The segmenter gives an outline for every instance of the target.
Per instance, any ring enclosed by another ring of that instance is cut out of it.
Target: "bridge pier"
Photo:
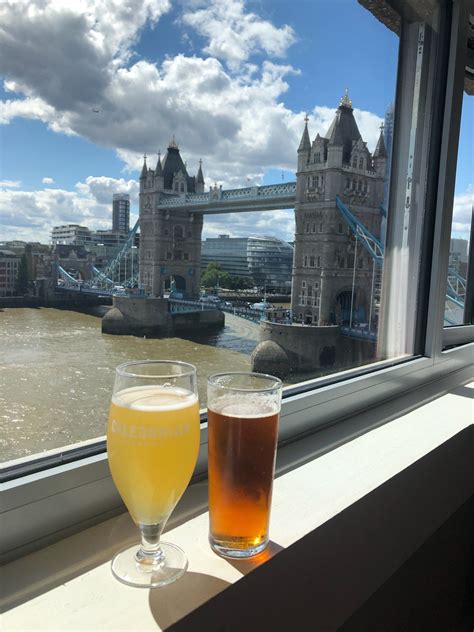
[[[194,331],[199,329],[220,328],[224,326],[225,318],[223,313],[217,310],[208,310],[173,314],[169,312],[168,300],[163,298],[141,298],[114,296],[113,301],[113,306],[102,319],[102,333],[117,335],[128,335],[160,338],[165,337],[172,337],[181,332]]]
[[[371,341],[354,339],[341,334],[340,327],[336,325],[324,326],[316,326],[297,324],[284,324],[261,321],[260,326],[260,342],[251,356],[252,370],[258,372],[267,372],[272,365],[281,366],[280,376],[284,377],[291,372],[299,373],[320,371],[324,374],[359,366],[376,360],[376,344]],[[287,358],[287,362],[283,362],[281,358]]]

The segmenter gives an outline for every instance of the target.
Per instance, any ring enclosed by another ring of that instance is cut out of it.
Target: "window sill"
[[[205,481],[192,485],[179,507],[166,538],[184,548],[189,558],[189,571],[181,581],[164,589],[149,591],[133,589],[120,584],[110,575],[109,560],[114,551],[136,540],[136,531],[127,514],[123,514],[22,558],[4,567],[8,580],[5,584],[3,625],[5,630],[72,630],[85,629],[116,630],[157,630],[166,628],[233,584],[238,583],[250,571],[270,560],[269,569],[282,551],[290,555],[296,544],[351,507],[442,446],[448,443],[472,424],[473,385],[458,386],[442,397],[421,405],[424,400],[420,391],[416,395],[418,404],[407,400],[405,412],[382,425],[382,417],[390,417],[390,403],[385,404],[383,413],[373,410],[341,425],[328,428],[280,449],[278,463],[279,475],[275,481],[271,527],[271,544],[267,552],[250,561],[229,562],[210,552],[207,540],[208,517],[204,509],[207,491]],[[404,537],[404,556],[410,555],[426,537],[438,528],[441,521],[458,509],[474,489],[468,475],[447,495],[441,493],[433,512],[425,511],[412,538]],[[384,573],[393,573],[394,560],[383,557],[377,565],[374,581],[382,582]],[[360,435],[367,423],[373,429]],[[351,432],[355,439],[346,441]],[[345,427],[345,439],[340,435]]]

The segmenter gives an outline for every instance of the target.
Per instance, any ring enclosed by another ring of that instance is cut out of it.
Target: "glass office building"
[[[221,235],[216,238],[209,238],[203,241],[201,258],[203,272],[210,262],[217,262],[223,270],[235,276],[251,277],[254,281],[255,285],[270,290],[286,292],[291,293],[291,282],[293,255],[293,247],[286,242],[274,237],[264,236],[252,236],[240,238],[232,238],[228,235]]]

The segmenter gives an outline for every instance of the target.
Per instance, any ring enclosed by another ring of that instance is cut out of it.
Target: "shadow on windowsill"
[[[80,576],[97,567],[110,561],[118,551],[139,542],[139,532],[128,513],[124,511],[93,526],[79,530],[72,535],[11,562],[2,568],[2,593],[0,599],[0,613],[5,612]],[[171,516],[164,533],[195,516],[207,510],[207,481],[201,481],[189,487],[179,506],[175,516]]]
[[[231,585],[229,582],[210,575],[188,571],[180,580],[170,585],[157,589],[150,590],[149,595],[150,610],[161,629],[165,629]]]

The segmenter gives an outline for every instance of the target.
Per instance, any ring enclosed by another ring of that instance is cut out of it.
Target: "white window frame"
[[[333,423],[350,419],[355,414],[384,402],[395,402],[404,394],[425,384],[439,380],[439,393],[452,386],[453,382],[466,380],[472,373],[473,335],[474,326],[461,327],[457,340],[465,344],[443,352],[447,332],[443,329],[444,309],[454,188],[467,37],[468,5],[467,0],[454,0],[452,4],[452,20],[445,22],[451,33],[448,44],[444,46],[445,71],[441,69],[441,88],[433,107],[440,110],[440,133],[437,142],[431,142],[436,135],[433,122],[429,138],[425,140],[431,166],[436,168],[436,196],[430,201],[425,201],[432,219],[432,235],[423,237],[435,254],[427,261],[420,295],[425,309],[418,355],[400,363],[388,361],[342,372],[286,388],[282,407],[279,441],[288,441]],[[103,437],[70,451],[59,452],[46,459],[31,459],[21,472],[21,468],[16,471],[17,476],[3,484],[1,497],[2,527],[0,560],[8,560],[123,510],[123,506],[111,480]],[[207,428],[206,415],[202,415],[201,447],[194,477],[206,476]],[[403,85],[403,62],[407,63],[407,43],[401,37],[398,85]],[[350,437],[350,422],[346,422],[345,434]],[[448,15],[451,5],[446,3]]]

